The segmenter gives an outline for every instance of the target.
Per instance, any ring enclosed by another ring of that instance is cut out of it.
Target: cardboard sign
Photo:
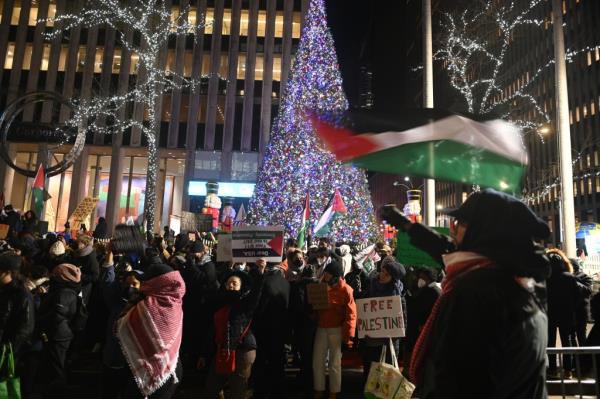
[[[396,256],[399,262],[405,265],[416,266],[428,266],[437,268],[441,268],[441,264],[425,252],[410,244],[410,238],[406,232],[399,231],[397,235]],[[433,229],[441,234],[446,235],[450,234],[448,228],[434,227]]]
[[[233,229],[231,247],[232,253],[232,260],[235,264],[244,262],[251,263],[261,258],[265,258],[267,262],[280,263],[282,259],[283,249],[283,227],[279,226],[240,226]]]
[[[325,283],[311,283],[306,286],[307,292],[307,300],[314,310],[327,309],[329,306],[328,285]]]
[[[68,220],[73,220],[82,221],[88,217],[92,212],[95,208],[100,199],[101,198],[85,197],[73,212],[71,216]]]
[[[380,297],[361,299],[356,300],[356,304],[358,316],[357,325],[359,339],[368,336],[374,338],[401,337],[405,337],[405,327],[400,296],[389,296],[387,297]]]
[[[0,238],[1,240],[5,240],[7,238],[10,226],[6,224],[0,224]]]
[[[231,248],[232,242],[232,238],[231,234],[220,234],[218,239],[217,252],[216,254],[217,258],[217,262],[230,262],[232,259],[232,252]]]

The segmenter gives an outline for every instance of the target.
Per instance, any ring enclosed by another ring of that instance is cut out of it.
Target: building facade
[[[186,35],[174,36],[165,50],[165,69],[202,81],[199,91],[174,90],[163,93],[160,107],[160,160],[156,228],[169,224],[184,210],[194,210],[201,205],[199,185],[208,180],[235,183],[254,183],[263,154],[299,39],[303,17],[308,5],[308,0],[166,0],[175,17],[189,5],[188,21],[194,23],[205,14],[207,23],[197,41]],[[70,0],[0,0],[0,60],[5,60],[0,72],[0,110],[23,94],[41,90],[57,92],[70,99],[126,92],[138,79],[138,55],[121,46],[118,34],[111,27],[76,28],[51,41],[44,40],[43,33],[54,28],[52,23],[37,23],[38,20],[63,14],[74,6]],[[146,142],[139,129],[131,129],[121,134],[93,134],[88,137],[82,154],[68,171],[49,179],[47,186],[51,196],[45,215],[51,230],[60,230],[79,203],[87,196],[100,197],[100,202],[89,222],[93,224],[96,216],[106,216],[110,226],[142,216],[147,165]],[[2,162],[0,173],[5,201],[20,209],[29,209],[32,179],[16,173]],[[15,134],[10,135],[9,153],[16,165],[34,170],[43,144]],[[24,111],[17,120],[24,125],[50,122],[54,108],[45,104]],[[60,161],[70,146],[62,145],[50,154],[50,164]],[[123,116],[139,121],[145,120],[144,111],[134,106]]]
[[[523,186],[523,197],[536,212],[548,222],[553,232],[552,242],[561,243],[560,228],[561,211],[559,201],[561,195],[557,152],[555,79],[553,65],[544,68],[536,78],[538,69],[554,58],[551,16],[551,1],[544,1],[531,12],[530,17],[544,22],[539,26],[531,26],[523,29],[511,44],[503,71],[505,83],[499,96],[504,98],[530,84],[528,91],[551,120],[546,124],[541,113],[527,108],[518,119],[542,124],[539,130],[526,133],[525,141],[530,157]],[[580,222],[600,220],[600,108],[600,33],[595,23],[600,17],[600,2],[593,0],[562,0],[562,9],[565,26],[565,47],[573,53],[567,66],[571,135],[574,172],[573,178],[576,217]],[[436,73],[435,106],[460,112],[465,112],[464,103],[449,85],[447,76],[438,63]],[[438,208],[457,207],[473,189],[471,185],[438,182],[436,189],[436,200]],[[444,4],[444,11],[463,10],[466,2],[456,1]],[[529,6],[531,2],[523,0],[515,3],[522,9]]]

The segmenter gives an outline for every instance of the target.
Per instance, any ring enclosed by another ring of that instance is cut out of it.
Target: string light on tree
[[[311,0],[289,80],[282,98],[278,118],[273,125],[271,139],[267,147],[254,194],[250,202],[249,218],[252,223],[266,225],[282,225],[289,236],[295,237],[301,225],[301,213],[306,193],[310,195],[311,221],[316,221],[326,207],[335,190],[339,189],[348,210],[333,226],[332,235],[335,239],[360,242],[377,236],[377,229],[367,181],[364,171],[338,163],[332,154],[322,147],[306,114],[311,113],[326,114],[333,118],[340,116],[349,106],[342,88],[342,82],[331,34],[328,28],[323,0]]]
[[[42,23],[52,22],[55,29],[46,33],[46,38],[51,40],[64,34],[74,28],[89,28],[103,26],[111,27],[118,33],[120,44],[138,58],[136,69],[138,77],[137,82],[124,94],[105,97],[95,96],[87,100],[73,100],[74,108],[72,116],[65,124],[75,127],[84,127],[90,132],[108,134],[123,132],[129,129],[139,129],[148,142],[148,168],[144,208],[147,231],[153,231],[156,208],[156,188],[159,164],[158,140],[160,121],[158,110],[164,91],[188,89],[195,92],[207,79],[220,79],[217,74],[206,75],[199,78],[187,78],[166,68],[164,51],[167,47],[169,39],[178,35],[193,36],[196,41],[204,32],[205,23],[203,15],[199,14],[195,23],[188,21],[191,9],[189,5],[182,8],[178,16],[173,15],[165,0],[133,0],[129,1],[109,0],[90,0],[76,13],[65,13],[37,22]],[[146,122],[127,117],[127,109],[132,105],[142,107]]]

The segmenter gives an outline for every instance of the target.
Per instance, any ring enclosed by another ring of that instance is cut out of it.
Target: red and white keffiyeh
[[[116,323],[116,334],[125,357],[134,377],[136,383],[140,390],[145,396],[149,396],[175,375],[182,335],[182,325],[183,321],[182,300],[185,293],[185,284],[178,271],[172,271],[153,278],[142,283],[140,290],[146,297],[138,303],[121,318]]]

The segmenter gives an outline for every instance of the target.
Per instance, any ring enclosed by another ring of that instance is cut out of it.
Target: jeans
[[[341,390],[341,380],[342,376],[341,363],[342,354],[341,349],[342,344],[341,327],[331,328],[324,328],[318,327],[316,333],[313,354],[313,369],[314,387],[315,391],[325,391],[325,363],[329,358],[329,391],[332,393],[339,393]]]
[[[229,387],[229,391],[224,397],[228,399],[245,399],[246,395],[247,384],[256,355],[256,350],[236,350],[236,365],[234,373],[228,375],[216,373],[216,368],[215,361],[213,361],[206,380],[205,387],[200,397],[203,399],[215,399],[219,393],[227,384]]]

